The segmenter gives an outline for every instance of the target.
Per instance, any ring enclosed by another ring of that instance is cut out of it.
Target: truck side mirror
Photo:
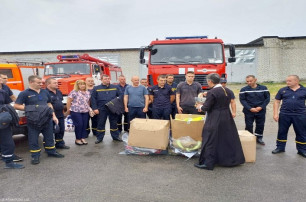
[[[235,46],[231,44],[229,47],[229,49],[230,57],[234,58],[235,56]]]
[[[236,58],[234,57],[232,58],[228,58],[228,62],[231,63],[236,62]]]
[[[140,64],[144,64],[145,63],[144,54],[144,50],[145,52],[144,48],[141,48],[140,51]]]

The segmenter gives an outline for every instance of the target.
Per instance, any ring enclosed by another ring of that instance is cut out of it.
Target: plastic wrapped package
[[[126,132],[122,135],[122,139],[124,143],[125,150],[119,153],[120,154],[124,154],[141,155],[164,155],[168,154],[168,152],[167,150],[155,149],[146,148],[130,146],[128,144],[128,138],[129,134]]]
[[[75,128],[75,127],[72,120],[70,115],[66,117],[64,121],[65,123],[65,131],[68,132],[74,132]]]
[[[173,139],[170,141],[170,145],[171,151],[168,153],[173,154],[180,154],[190,158],[195,155],[199,154],[201,147],[202,142],[201,141],[197,141],[193,139],[189,136],[184,136],[177,139]]]

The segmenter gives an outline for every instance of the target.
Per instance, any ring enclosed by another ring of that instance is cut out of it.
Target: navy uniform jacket
[[[243,110],[250,111],[251,108],[261,107],[264,111],[266,110],[266,106],[269,104],[270,100],[270,94],[266,86],[260,85],[258,83],[256,88],[251,88],[250,86],[246,86],[241,89],[239,95],[239,97],[240,101],[244,108]]]
[[[148,88],[149,94],[149,95],[153,95],[154,98],[153,103],[153,107],[155,108],[159,108],[163,109],[165,108],[169,108],[171,107],[170,98],[171,95],[175,95],[173,91],[172,90],[171,86],[167,85],[164,86],[164,88],[162,88],[157,85],[153,86]]]
[[[280,89],[275,97],[276,100],[282,100],[282,104],[281,106],[280,113],[290,115],[299,115],[306,114],[306,108],[305,104],[306,96],[306,88],[301,85],[300,84],[300,88],[295,91],[294,91],[288,87],[285,87]]]
[[[119,92],[119,96],[122,100],[123,99],[125,90],[128,85],[129,84],[125,84],[125,85],[123,88],[120,84],[116,85],[118,86]]]
[[[40,92],[38,93],[35,91],[29,88],[23,91],[19,94],[17,99],[15,103],[18,104],[23,105],[21,104],[30,105],[47,105],[47,103],[51,103],[51,99],[49,93],[44,89],[40,89]]]
[[[177,90],[177,86],[178,84],[174,82],[173,81],[172,85],[167,84],[169,83],[164,84],[170,86],[175,96]],[[173,107],[176,107],[176,101],[174,100],[172,104]]]
[[[54,111],[57,118],[61,118],[64,117],[63,111],[64,107],[63,102],[62,104],[63,98],[63,96],[60,90],[56,89],[56,94],[48,89],[46,89],[50,96],[52,106],[53,106]]]
[[[102,84],[101,85],[95,86],[92,92],[91,97],[91,105],[93,110],[99,109],[100,110],[105,110],[105,104],[115,98],[119,96],[120,93],[117,85],[109,84],[111,85],[107,86]]]
[[[9,96],[6,91],[5,91],[2,89],[0,89],[0,105],[8,104],[12,101],[11,100]]]

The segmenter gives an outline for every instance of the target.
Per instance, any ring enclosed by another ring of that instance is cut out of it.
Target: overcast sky
[[[101,49],[124,48],[137,48],[148,44],[156,38],[163,39],[167,36],[182,36],[207,35],[211,38],[217,37],[223,39],[225,43],[244,44],[263,36],[277,36],[281,37],[296,36],[306,36],[306,0],[300,0],[181,0],[0,0],[0,52],[25,51],[58,50]]]

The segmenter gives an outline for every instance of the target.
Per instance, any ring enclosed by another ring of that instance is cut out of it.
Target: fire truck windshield
[[[221,44],[208,43],[204,44],[176,44],[156,45],[152,46],[150,60],[151,65],[163,64],[218,64],[223,63],[223,52]]]
[[[84,63],[61,63],[57,64],[50,64],[46,65],[45,70],[45,75],[58,75],[65,74],[63,75],[80,74],[90,74],[90,64]]]

